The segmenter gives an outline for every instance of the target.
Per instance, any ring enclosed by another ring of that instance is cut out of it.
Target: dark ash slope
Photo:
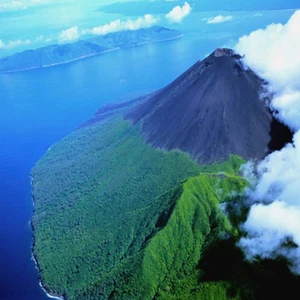
[[[241,57],[228,49],[218,49],[204,60],[197,63],[169,85],[153,95],[146,101],[132,109],[126,116],[135,124],[142,121],[142,131],[146,141],[157,147],[169,150],[178,149],[188,153],[200,163],[210,163],[226,160],[230,154],[237,154],[246,159],[256,158],[260,159],[264,157],[269,150],[268,146],[271,140],[270,132],[273,119],[272,114],[259,96],[263,81],[250,70],[244,70],[241,61]]]

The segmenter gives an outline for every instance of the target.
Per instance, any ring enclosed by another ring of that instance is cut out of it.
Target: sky
[[[147,13],[140,15],[127,17],[120,13],[106,13],[101,11],[101,7],[113,1],[85,1],[71,0],[62,2],[53,0],[35,0],[25,1],[22,0],[18,1],[9,1],[1,2],[0,7],[0,56],[8,55],[20,50],[35,48],[51,44],[71,42],[83,38],[87,38],[94,35],[99,35],[120,30],[148,27],[157,23],[179,23],[191,12],[191,8],[187,2],[182,4],[182,6],[172,5],[172,9],[166,8],[166,16],[159,16]]]
[[[16,0],[12,1],[2,0],[0,4],[0,58],[27,49],[33,49],[51,44],[66,43],[93,36],[126,29],[136,29],[153,25],[159,25],[181,30],[183,24],[190,16],[199,14],[199,23],[208,24],[218,24],[233,21],[233,16],[228,13],[228,7],[236,13],[246,8],[250,11],[254,9],[270,9],[270,1],[251,1],[229,0],[224,1],[210,0],[193,0],[189,1],[175,0],[145,0],[127,1],[123,0],[115,1],[104,0],[100,1],[94,0],[67,0],[63,1],[53,0]],[[273,8],[294,8],[298,1],[292,0],[285,1],[283,5],[280,0],[272,1]],[[212,11],[216,11],[203,20],[202,14]]]

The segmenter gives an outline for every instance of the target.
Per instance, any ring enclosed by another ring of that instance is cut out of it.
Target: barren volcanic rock
[[[141,121],[142,125],[142,132],[147,142],[151,143],[155,147],[162,148],[167,150],[178,149],[188,153],[201,164],[217,162],[227,159],[230,154],[241,155],[244,159],[263,158],[270,150],[268,146],[271,142],[271,128],[275,121],[271,111],[260,97],[263,81],[252,71],[243,67],[241,60],[241,56],[236,54],[231,49],[218,49],[202,61],[198,62],[168,86],[149,96],[147,100],[136,106],[125,116],[135,124]],[[279,125],[280,130],[285,129]]]

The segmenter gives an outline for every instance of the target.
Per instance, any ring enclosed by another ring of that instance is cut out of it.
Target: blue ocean
[[[162,87],[173,80],[198,60],[202,59],[216,48],[225,46],[232,47],[240,36],[273,22],[286,22],[295,10],[252,12],[234,12],[235,21],[213,26],[206,25],[199,21],[212,14],[208,12],[191,14],[184,24],[172,27],[183,32],[184,36],[180,39],[130,48],[117,51],[59,66],[23,72],[0,74],[0,99],[1,107],[0,130],[0,292],[0,300],[36,300],[49,298],[39,286],[38,272],[31,257],[32,233],[30,222],[33,210],[30,181],[30,170],[38,160],[42,157],[49,147],[74,130],[82,123],[88,119],[104,104],[108,103],[128,100]]]

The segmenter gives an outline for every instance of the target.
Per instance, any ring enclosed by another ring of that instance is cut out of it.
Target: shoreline
[[[36,269],[38,273],[38,277],[39,285],[41,289],[46,295],[48,298],[61,300],[65,300],[66,299],[62,296],[55,294],[53,294],[49,291],[48,291],[43,283],[40,272],[39,265],[37,258],[34,252],[35,240],[34,232],[35,230],[31,219],[30,224],[30,226],[32,230],[32,235],[31,254],[31,260],[34,262],[35,266]],[[32,202],[33,206],[33,214],[34,212],[35,201],[34,196],[33,179],[31,175],[30,174],[31,193]]]
[[[32,249],[32,253],[31,260],[34,262],[36,270],[38,271],[39,285],[42,290],[46,295],[48,298],[62,300],[66,300],[63,297],[58,295],[52,294],[48,291],[47,290],[43,284],[40,274],[38,266],[38,263]]]
[[[35,230],[33,222],[33,217],[35,213],[35,208],[34,185],[34,179],[30,173],[31,196],[32,204],[32,212],[33,214],[29,223],[32,232],[31,253],[31,259],[34,263],[36,269],[38,273],[38,282],[41,289],[46,295],[49,299],[67,300],[63,296],[59,295],[48,290],[45,284],[42,279],[38,258],[35,253]],[[115,48],[103,51],[99,53],[79,57],[75,59],[60,63],[53,64],[40,67],[36,67],[20,70],[5,72],[0,74],[9,73],[13,73],[32,70],[45,68],[71,63],[75,61],[103,54],[123,49],[121,48]],[[135,45],[130,48],[142,46],[146,44],[155,43],[165,42],[173,40],[182,38],[183,34],[179,35],[171,38],[159,40],[151,42],[147,42]],[[49,147],[46,152],[43,156],[45,156],[51,149],[55,143]],[[126,47],[129,48],[131,47]]]
[[[116,51],[122,49],[118,47],[110,49],[99,52],[86,55],[85,55],[72,59],[61,62],[54,63],[52,64],[48,64],[40,66],[36,66],[27,68],[0,72],[0,74],[9,74],[11,73],[24,72],[39,69],[49,68],[61,65],[69,64],[70,63],[85,59],[107,53]]]
[[[40,66],[35,66],[21,69],[4,71],[0,71],[0,74],[8,74],[22,72],[30,71],[40,69],[49,68],[61,65],[63,65],[86,59],[100,55],[112,52],[122,50],[120,49],[131,48],[141,46],[152,43],[157,43],[170,41],[182,38],[184,35],[181,33],[180,35],[170,38],[169,38],[153,41],[148,42],[148,41],[136,44],[137,45],[121,48],[122,47],[117,47],[99,52],[86,55],[85,55],[72,59],[62,62],[52,63],[54,64],[48,64]]]

